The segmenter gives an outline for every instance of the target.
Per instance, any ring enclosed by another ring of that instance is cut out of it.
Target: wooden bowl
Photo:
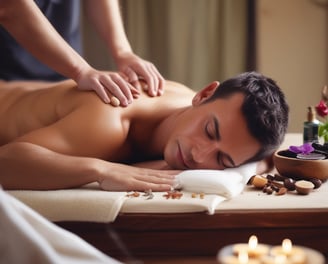
[[[288,150],[279,150],[274,154],[273,161],[274,159],[274,164],[278,172],[283,176],[294,178],[309,178],[307,179],[316,178],[324,181],[328,179],[328,159],[318,160],[304,160],[285,156],[281,155]]]

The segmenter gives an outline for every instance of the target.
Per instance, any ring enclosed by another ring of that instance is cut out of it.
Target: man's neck
[[[185,112],[188,108],[189,107],[185,107],[178,110],[176,110],[165,118],[161,120],[161,122],[157,125],[152,134],[152,138],[150,142],[149,149],[150,154],[156,155],[160,154],[162,156],[164,152],[165,147],[168,141],[171,134],[170,133],[173,127],[176,125],[181,114]]]

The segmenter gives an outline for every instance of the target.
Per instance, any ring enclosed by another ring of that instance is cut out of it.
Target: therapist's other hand
[[[159,96],[163,94],[165,81],[164,79],[157,69],[152,63],[142,59],[134,53],[129,52],[122,54],[116,58],[117,68],[122,72],[128,77],[128,81],[136,88],[141,89],[142,87],[140,86],[139,79],[143,79],[146,84],[146,88],[147,92],[149,96]]]
[[[110,103],[117,106],[116,102],[113,100],[113,96],[117,98],[120,102],[119,106],[127,106],[133,102],[133,98],[137,98],[141,92],[137,88],[132,85],[125,80],[124,76],[117,72],[99,71],[94,69],[91,67],[82,71],[81,71],[75,81],[77,82],[78,89],[83,90],[94,90],[101,99],[106,103]]]

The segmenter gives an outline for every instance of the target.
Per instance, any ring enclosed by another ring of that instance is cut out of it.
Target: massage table
[[[52,191],[9,191],[9,193],[29,206],[59,226],[76,234],[103,252],[122,261],[141,260],[145,263],[176,263],[187,260],[191,263],[216,263],[216,256],[219,250],[227,245],[240,242],[245,243],[252,234],[256,235],[261,243],[277,245],[285,238],[290,238],[293,243],[317,250],[328,256],[328,182],[305,196],[294,193],[279,196],[267,194],[247,184],[241,193],[231,198],[213,194],[205,194],[202,199],[199,194],[185,192],[181,199],[164,198],[165,193],[155,193],[155,198],[150,199],[141,192],[137,198],[134,193],[120,192],[110,192],[102,191],[94,184],[75,189]],[[302,145],[302,135],[291,133],[286,135],[285,141],[279,149],[286,149],[289,145]]]

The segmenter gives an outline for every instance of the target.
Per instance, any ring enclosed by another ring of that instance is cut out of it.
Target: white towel
[[[249,163],[241,166],[237,168],[230,168],[223,170],[187,170],[180,173],[176,178],[177,184],[177,188],[181,188],[185,191],[194,192],[202,192],[208,194],[215,194],[223,196],[229,199],[236,196],[242,192],[246,184],[249,180],[256,172],[256,163]]]
[[[170,213],[193,212],[202,212],[206,211],[210,214],[213,214],[218,204],[225,200],[236,196],[241,193],[250,177],[255,174],[257,164],[253,163],[236,168],[221,170],[190,170],[180,173],[176,178],[183,193],[182,199],[167,199],[163,196],[165,192],[155,192],[153,199],[148,199],[141,194],[140,197],[127,197],[126,192],[111,192],[100,190],[98,184],[95,183],[87,185],[82,188],[64,190],[42,191],[31,191],[25,190],[9,191],[9,193],[19,199],[51,221],[81,221],[104,222],[113,222],[119,213]],[[191,197],[193,193],[205,193],[206,195],[203,199]]]
[[[21,263],[48,263],[87,264],[96,263],[118,264],[121,263],[107,256],[75,235],[53,224],[37,213],[13,197],[4,192],[0,186],[0,232],[1,236],[0,243],[0,263],[12,264]]]
[[[100,190],[98,183],[91,183],[80,188],[57,190],[42,191],[20,190],[14,190],[8,191],[9,193],[20,200],[51,221],[81,221],[104,222],[110,222],[114,221],[120,211],[122,205],[127,198],[126,196],[126,192],[112,192]]]

